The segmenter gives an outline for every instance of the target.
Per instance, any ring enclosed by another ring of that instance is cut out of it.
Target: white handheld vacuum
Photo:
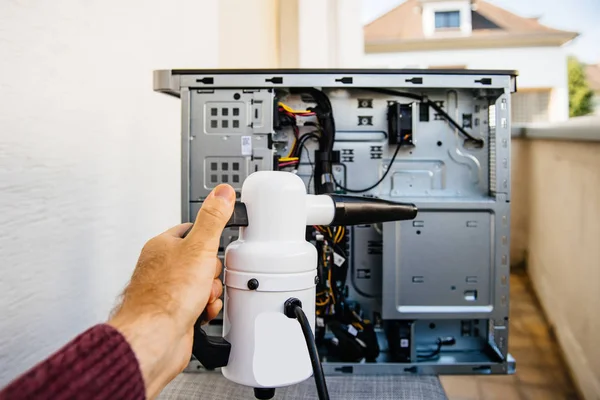
[[[371,198],[329,195],[307,195],[303,181],[294,173],[277,171],[260,171],[252,174],[244,181],[240,202],[236,203],[235,210],[227,226],[240,226],[239,239],[228,246],[225,252],[223,337],[209,337],[200,327],[200,321],[195,325],[193,355],[208,369],[222,368],[223,375],[233,382],[254,388],[255,398],[269,399],[274,396],[275,388],[287,386],[302,382],[314,374],[320,399],[328,399],[326,384],[314,340],[315,306],[315,290],[317,282],[317,250],[305,239],[306,225],[342,226],[414,219],[417,213],[415,205],[396,203]]]

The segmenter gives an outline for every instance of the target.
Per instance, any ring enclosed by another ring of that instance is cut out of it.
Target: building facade
[[[518,92],[513,95],[513,125],[528,123],[562,121],[569,118],[568,101],[567,56],[564,46],[576,37],[577,33],[558,30],[542,25],[534,18],[525,18],[481,0],[408,0],[364,27],[365,53],[365,65],[375,68],[456,68],[479,69],[509,69],[519,71]]]

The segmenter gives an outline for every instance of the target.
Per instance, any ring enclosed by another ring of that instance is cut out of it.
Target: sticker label
[[[319,327],[325,327],[324,319],[319,317],[317,317],[316,320],[316,325]]]
[[[244,156],[251,156],[252,154],[252,137],[250,136],[241,136],[241,154]]]
[[[409,340],[405,338],[404,338],[400,340],[400,346],[401,348],[405,348],[409,347]]]
[[[333,255],[333,260],[335,265],[339,267],[344,263],[346,259],[340,255],[334,252]]]
[[[348,327],[348,332],[353,336],[357,336],[358,332],[356,328],[354,326],[350,325]]]

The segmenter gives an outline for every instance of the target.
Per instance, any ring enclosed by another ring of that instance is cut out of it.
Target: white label
[[[401,338],[400,343],[401,348],[405,348],[409,347],[409,340],[407,339],[402,339]]]
[[[333,255],[334,260],[334,264],[339,267],[345,262],[345,258],[338,254],[334,252]]]
[[[241,154],[244,156],[251,156],[252,154],[252,137],[250,136],[241,136]]]
[[[324,319],[322,318],[317,317],[316,320],[316,325],[319,327],[325,327]]]
[[[348,327],[348,331],[352,336],[356,336],[358,333],[357,329],[354,326],[350,325]]]

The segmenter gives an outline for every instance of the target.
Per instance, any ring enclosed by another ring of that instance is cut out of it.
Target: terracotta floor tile
[[[512,385],[516,385],[520,384],[515,374],[511,374],[513,375],[488,375],[475,378],[479,381],[483,381],[498,384]]]
[[[538,311],[537,307],[531,303],[522,303],[516,304],[512,303],[510,307],[509,313],[512,318],[531,315],[537,313]]]
[[[524,348],[528,348],[535,347],[535,344],[531,336],[523,333],[514,333],[510,332],[508,341],[509,349]]]
[[[543,351],[535,346],[525,347],[516,347],[512,346],[509,339],[509,350],[511,354],[517,361],[517,373],[518,375],[522,367],[543,367],[546,361],[544,355]]]
[[[562,357],[555,348],[557,346],[556,343],[553,343],[552,348],[544,350],[544,360],[547,365],[551,367],[557,367],[566,368],[566,366],[565,362]]]
[[[575,390],[570,376],[567,371],[563,368],[553,368],[553,378],[554,376],[553,386],[562,388],[567,391],[573,391]]]
[[[522,398],[520,394],[516,385],[488,382],[484,381],[479,383],[482,396],[481,398],[484,400],[521,400]]]
[[[555,372],[553,369],[540,367],[532,367],[524,366],[517,370],[517,377],[520,383],[524,384],[535,385],[547,385],[549,386],[555,384]]]
[[[578,400],[578,396],[572,393],[574,392],[566,392],[554,389],[550,389],[542,387],[530,386],[522,386],[521,391],[525,400]]]
[[[460,399],[461,400],[478,400],[480,397],[476,378],[471,376],[442,376],[440,378],[445,391],[450,400]]]
[[[539,348],[544,350],[544,352],[550,351],[554,351],[556,348],[557,344],[554,338],[550,335],[540,336],[532,335],[532,338],[535,343],[535,345]]]
[[[545,322],[537,323],[539,322],[526,322],[526,326],[529,332],[534,338],[538,338],[544,341],[551,338],[551,332],[549,328]]]

